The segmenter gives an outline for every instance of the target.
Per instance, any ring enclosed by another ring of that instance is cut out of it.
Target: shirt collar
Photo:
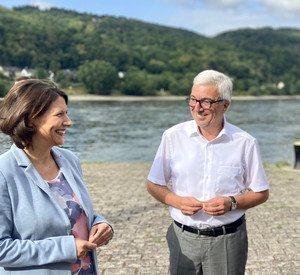
[[[217,139],[223,137],[221,136],[225,136],[229,138],[230,138],[231,135],[230,134],[229,125],[224,115],[224,126],[217,137],[215,138]]]
[[[216,140],[222,138],[223,136],[226,137],[231,138],[230,129],[229,130],[229,125],[224,115],[224,126],[218,135],[214,140]],[[194,120],[193,120],[188,130],[189,137],[195,137],[199,136],[202,137],[202,136],[198,128],[198,126]]]
[[[187,130],[189,137],[195,137],[201,135],[199,131],[198,126],[195,121],[196,120],[192,120],[191,123],[190,125],[189,123],[189,126]]]

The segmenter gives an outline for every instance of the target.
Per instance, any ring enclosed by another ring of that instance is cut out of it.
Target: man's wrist
[[[231,204],[230,211],[236,210],[237,208],[237,203],[234,197],[233,196],[229,196],[231,200]]]

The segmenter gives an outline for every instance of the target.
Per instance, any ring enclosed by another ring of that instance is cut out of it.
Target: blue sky
[[[62,8],[101,15],[123,16],[161,25],[181,28],[193,31],[200,34],[208,36],[213,36],[222,32],[242,28],[249,27],[253,28],[266,27],[280,28],[281,27],[291,27],[300,29],[300,0],[258,0],[254,1],[246,0],[143,0],[58,0],[0,0],[0,5],[9,8],[16,6],[29,5],[39,6],[40,10],[52,7]]]

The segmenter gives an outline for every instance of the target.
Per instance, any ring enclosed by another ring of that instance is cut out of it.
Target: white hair
[[[213,84],[217,86],[218,88],[218,92],[221,99],[225,99],[226,100],[231,101],[232,93],[232,89],[233,85],[231,79],[227,76],[224,74],[214,70],[206,70],[201,72],[195,77],[193,81],[193,85],[204,84]]]

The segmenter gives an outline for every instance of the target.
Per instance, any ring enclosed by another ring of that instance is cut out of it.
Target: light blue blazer
[[[76,246],[74,238],[71,234],[71,227],[69,219],[66,213],[58,203],[52,192],[36,170],[24,152],[13,144],[10,150],[0,156],[0,274],[27,275],[62,275],[71,274],[71,263],[77,260]],[[107,222],[102,216],[93,212],[92,202],[85,185],[83,179],[82,171],[79,159],[73,153],[68,150],[57,147],[52,147],[52,153],[57,163],[74,192],[79,200],[87,216],[89,228],[98,223]],[[97,257],[94,249],[93,253],[95,264],[95,268],[97,268]]]

